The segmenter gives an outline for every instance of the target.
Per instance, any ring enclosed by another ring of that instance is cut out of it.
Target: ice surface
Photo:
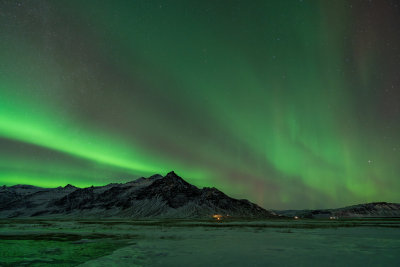
[[[375,220],[348,220],[344,221],[312,220],[226,221],[221,222],[211,221],[171,220],[123,221],[52,221],[6,220],[0,221],[0,265],[8,265],[29,264],[35,266],[57,265],[68,266],[142,266],[318,266],[400,266],[400,220],[393,219]],[[20,249],[29,242],[29,248],[25,251]]]

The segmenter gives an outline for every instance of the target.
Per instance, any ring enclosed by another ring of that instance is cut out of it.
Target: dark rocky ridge
[[[361,217],[359,218],[386,217],[400,217],[400,204],[395,203],[379,202],[374,202],[370,203],[356,205],[335,209],[304,210],[294,210],[274,211],[278,214],[285,216],[292,217],[296,216],[300,218],[328,218],[332,217],[337,218],[354,218]]]
[[[188,183],[172,171],[164,177],[160,175],[154,175],[148,178],[142,178],[123,184],[110,184],[103,186],[80,188],[71,185],[55,188],[45,188],[23,185],[19,185],[8,187],[4,186],[0,188],[0,218],[29,217],[62,217],[85,218],[93,217],[100,218],[143,218],[150,217],[173,218],[208,218],[215,214],[228,215],[232,217],[270,218],[277,217],[274,213],[266,210],[246,200],[239,200],[231,198],[215,188],[206,188],[200,189]]]

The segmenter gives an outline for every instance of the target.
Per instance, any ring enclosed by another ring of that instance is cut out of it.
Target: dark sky
[[[124,182],[140,177],[173,170],[189,182],[199,186],[213,186],[236,198],[246,198],[266,208],[326,208],[373,201],[400,202],[400,2],[393,0],[318,1],[304,0],[249,1],[243,0],[211,1],[10,1],[0,0],[0,185],[29,184],[52,187],[63,186],[69,183],[79,186],[101,185],[112,182]]]

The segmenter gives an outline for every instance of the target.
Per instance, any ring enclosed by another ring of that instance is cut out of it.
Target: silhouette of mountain
[[[0,187],[0,218],[29,217],[62,217],[85,218],[93,217],[100,218],[142,218],[149,217],[172,218],[206,218],[218,214],[222,216],[264,218],[278,217],[274,214],[246,200],[239,200],[232,198],[215,188],[206,188],[200,189],[190,184],[171,171],[164,178],[160,175],[154,175],[148,178],[142,178],[123,184],[114,183],[103,186],[94,186],[86,188],[78,188],[71,185],[55,188],[44,188],[27,185],[6,186]]]
[[[293,210],[275,211],[275,213],[285,216],[292,217],[296,216],[300,218],[346,218],[369,217],[400,217],[400,204],[395,203],[379,202],[369,203],[356,205],[335,209],[329,209],[307,210]]]

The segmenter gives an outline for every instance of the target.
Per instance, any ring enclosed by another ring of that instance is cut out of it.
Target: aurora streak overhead
[[[199,186],[213,186],[236,198],[246,198],[266,208],[328,208],[373,201],[400,202],[400,11],[397,1],[344,1],[279,0],[273,1],[95,1],[8,1],[0,0],[0,185],[27,184],[52,187],[63,186],[69,183],[79,186],[100,185],[113,182],[126,182],[135,178],[174,170],[189,182]]]

